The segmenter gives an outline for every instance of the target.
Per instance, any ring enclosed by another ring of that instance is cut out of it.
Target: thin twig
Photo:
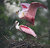
[[[6,40],[8,40],[8,38],[6,36],[1,33]]]

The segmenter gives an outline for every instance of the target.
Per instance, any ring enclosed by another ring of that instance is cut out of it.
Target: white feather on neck
[[[24,9],[21,11],[19,11],[18,16],[19,18],[23,18],[27,12],[28,9]]]
[[[18,22],[15,27],[17,28],[15,29],[20,29],[19,24],[19,22]]]

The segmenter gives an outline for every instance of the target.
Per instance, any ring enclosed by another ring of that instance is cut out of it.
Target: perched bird
[[[20,12],[19,10],[18,17],[18,18],[27,20],[28,21],[33,25],[34,25],[35,16],[38,8],[41,7],[47,9],[47,7],[41,3],[37,2],[32,2],[31,4],[27,3],[21,3],[22,10]]]
[[[15,28],[21,31],[31,35],[35,37],[36,39],[37,37],[37,36],[34,31],[33,29],[32,31],[32,29],[28,27],[23,25],[19,25],[19,22],[17,21],[15,21]]]

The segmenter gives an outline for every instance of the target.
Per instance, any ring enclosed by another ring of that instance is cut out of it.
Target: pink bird
[[[37,11],[37,8],[41,7],[47,9],[47,7],[41,3],[37,2],[32,2],[31,4],[27,3],[21,3],[22,11],[19,11],[18,16],[20,19],[24,19],[28,21],[34,25],[35,16]]]
[[[34,31],[35,30],[33,30],[30,28],[26,26],[22,25],[19,26],[19,22],[17,21],[15,21],[15,28],[21,31],[31,35],[35,37],[36,39],[37,37],[37,36]]]

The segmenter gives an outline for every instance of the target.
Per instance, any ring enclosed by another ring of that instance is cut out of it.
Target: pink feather
[[[21,5],[23,9],[27,9],[25,15],[24,14],[24,19],[25,19],[34,25],[35,17],[37,10],[37,8],[41,7],[47,9],[47,7],[41,3],[37,2],[32,2],[31,4],[25,3],[21,3]]]
[[[22,25],[20,25],[20,29],[24,32],[33,36],[37,38],[37,36],[34,31],[35,30],[33,30],[30,28],[26,26]]]

